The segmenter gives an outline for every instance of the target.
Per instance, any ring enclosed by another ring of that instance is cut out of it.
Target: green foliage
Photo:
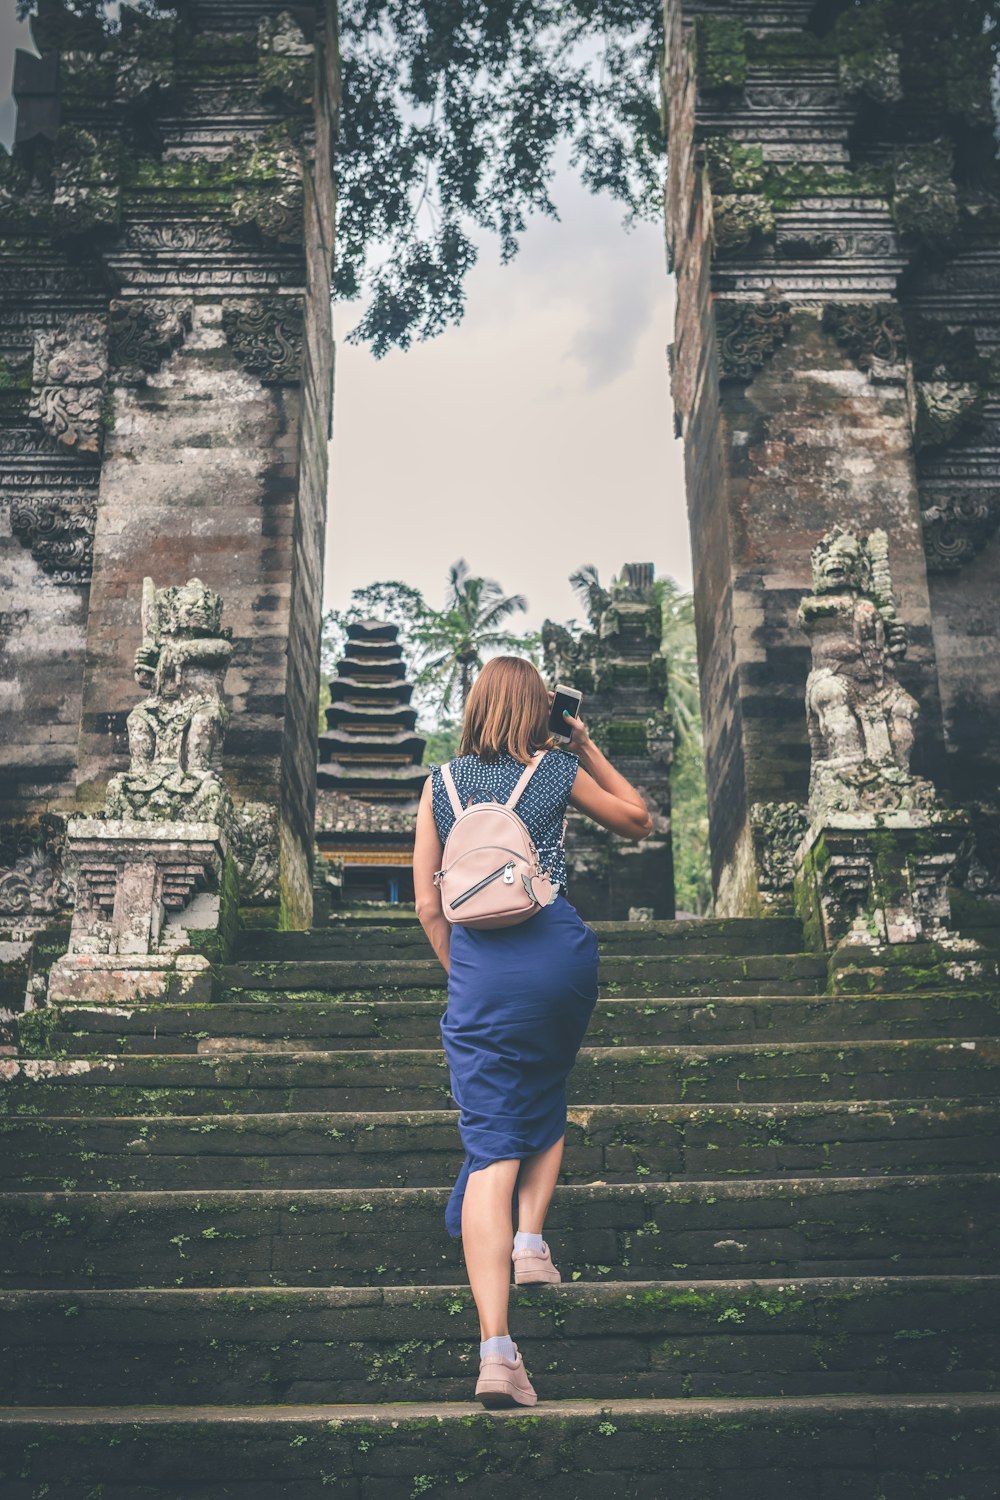
[[[436,727],[426,732],[426,742],[424,754],[424,763],[430,765],[441,764],[457,756],[461,734],[461,725],[456,719],[443,718]]]
[[[676,907],[700,916],[710,914],[713,899],[708,831],[707,791],[705,777],[693,594],[682,590],[675,580],[666,576],[653,584],[660,598],[663,626],[661,649],[668,665],[668,690],[666,702],[674,724],[675,752],[671,775],[672,834]]]
[[[692,737],[679,743],[674,758],[671,781],[672,815],[672,835],[676,908],[702,916],[710,913],[713,899],[708,831],[709,827],[706,784],[701,744]]]
[[[417,683],[428,692],[441,714],[447,717],[456,704],[463,708],[473,681],[486,656],[505,652],[537,658],[539,641],[535,633],[518,635],[502,627],[512,614],[527,610],[527,602],[522,595],[505,595],[498,581],[472,576],[463,558],[450,568],[447,595],[443,611],[428,611],[414,633],[424,651]]]
[[[645,0],[450,0],[342,0],[340,14],[344,104],[336,158],[340,186],[336,291],[342,298],[367,297],[367,308],[351,339],[369,342],[376,356],[439,332],[463,316],[465,275],[476,259],[475,233],[485,230],[498,236],[503,261],[512,258],[530,213],[557,214],[549,191],[560,146],[568,146],[572,163],[590,188],[610,192],[636,214],[658,213],[664,151],[656,91],[657,56],[662,45],[660,7]]]
[[[353,590],[348,607],[344,611],[328,610],[323,619],[321,642],[321,671],[324,677],[332,675],[345,650],[347,625],[367,619],[378,619],[398,626],[399,640],[405,660],[410,663],[419,652],[416,631],[429,612],[421,591],[398,580],[373,583]]]
[[[735,19],[721,19],[709,16],[698,16],[695,21],[699,83],[703,88],[712,90],[742,87],[746,79],[747,63],[746,36],[743,21]]]
[[[326,683],[345,651],[347,625],[373,617],[396,625],[409,677],[415,683],[414,704],[418,710],[420,729],[429,736],[424,758],[431,763],[454,755],[460,733],[460,712],[475,676],[487,657],[504,651],[527,656],[538,664],[540,638],[533,632],[518,634],[503,627],[509,616],[528,607],[522,595],[506,596],[495,580],[471,576],[464,560],[457,561],[449,571],[448,590],[443,610],[432,609],[419,590],[398,580],[376,582],[353,591],[347,609],[326,611],[322,625],[320,732],[325,728],[325,709],[331,699]]]

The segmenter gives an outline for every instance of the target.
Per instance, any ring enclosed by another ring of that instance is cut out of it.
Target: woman
[[[425,782],[417,816],[413,867],[416,911],[427,937],[448,974],[448,1001],[441,1028],[466,1157],[444,1216],[449,1233],[462,1238],[465,1261],[481,1324],[480,1373],[475,1395],[487,1406],[534,1405],[537,1399],[508,1330],[507,1311],[512,1258],[516,1284],[560,1281],[541,1231],[561,1166],[566,1120],[566,1083],[597,998],[598,939],[566,898],[566,868],[561,838],[567,802],[616,834],[638,841],[652,832],[652,821],[640,795],[594,745],[582,720],[565,713],[571,736],[567,750],[554,745],[548,725],[551,698],[537,669],[525,658],[502,656],[490,660],[479,673],[467,701],[459,756],[450,765],[462,806],[472,797],[507,799],[536,751],[546,751],[515,805],[559,894],[520,925],[489,930],[449,925],[434,880],[455,814],[439,767]],[[512,1232],[512,1198],[517,1192],[518,1233]]]

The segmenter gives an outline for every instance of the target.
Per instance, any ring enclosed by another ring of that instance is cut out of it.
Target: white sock
[[[517,1360],[517,1352],[513,1340],[509,1335],[498,1335],[480,1342],[480,1359],[484,1358],[490,1355],[498,1355],[513,1362]]]
[[[519,1231],[514,1235],[513,1248],[517,1250],[527,1249],[533,1251],[542,1252],[544,1245],[543,1235]]]

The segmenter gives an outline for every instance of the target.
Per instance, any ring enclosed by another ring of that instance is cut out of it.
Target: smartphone
[[[578,717],[582,700],[582,693],[573,688],[561,684],[557,684],[550,712],[549,729],[553,737],[567,741],[571,738],[572,731],[563,717],[563,711],[568,710],[573,717]]]

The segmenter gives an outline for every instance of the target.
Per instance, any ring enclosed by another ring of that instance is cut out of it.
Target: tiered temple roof
[[[414,685],[407,680],[397,626],[376,619],[350,624],[345,652],[330,683],[331,702],[326,712],[328,729],[319,737],[317,816],[317,842],[324,859],[343,868],[343,893],[378,897],[382,885],[387,899],[400,899],[400,870],[411,865],[416,808],[420,792],[430,769],[421,764],[426,740],[416,731],[416,710],[410,704]]]

